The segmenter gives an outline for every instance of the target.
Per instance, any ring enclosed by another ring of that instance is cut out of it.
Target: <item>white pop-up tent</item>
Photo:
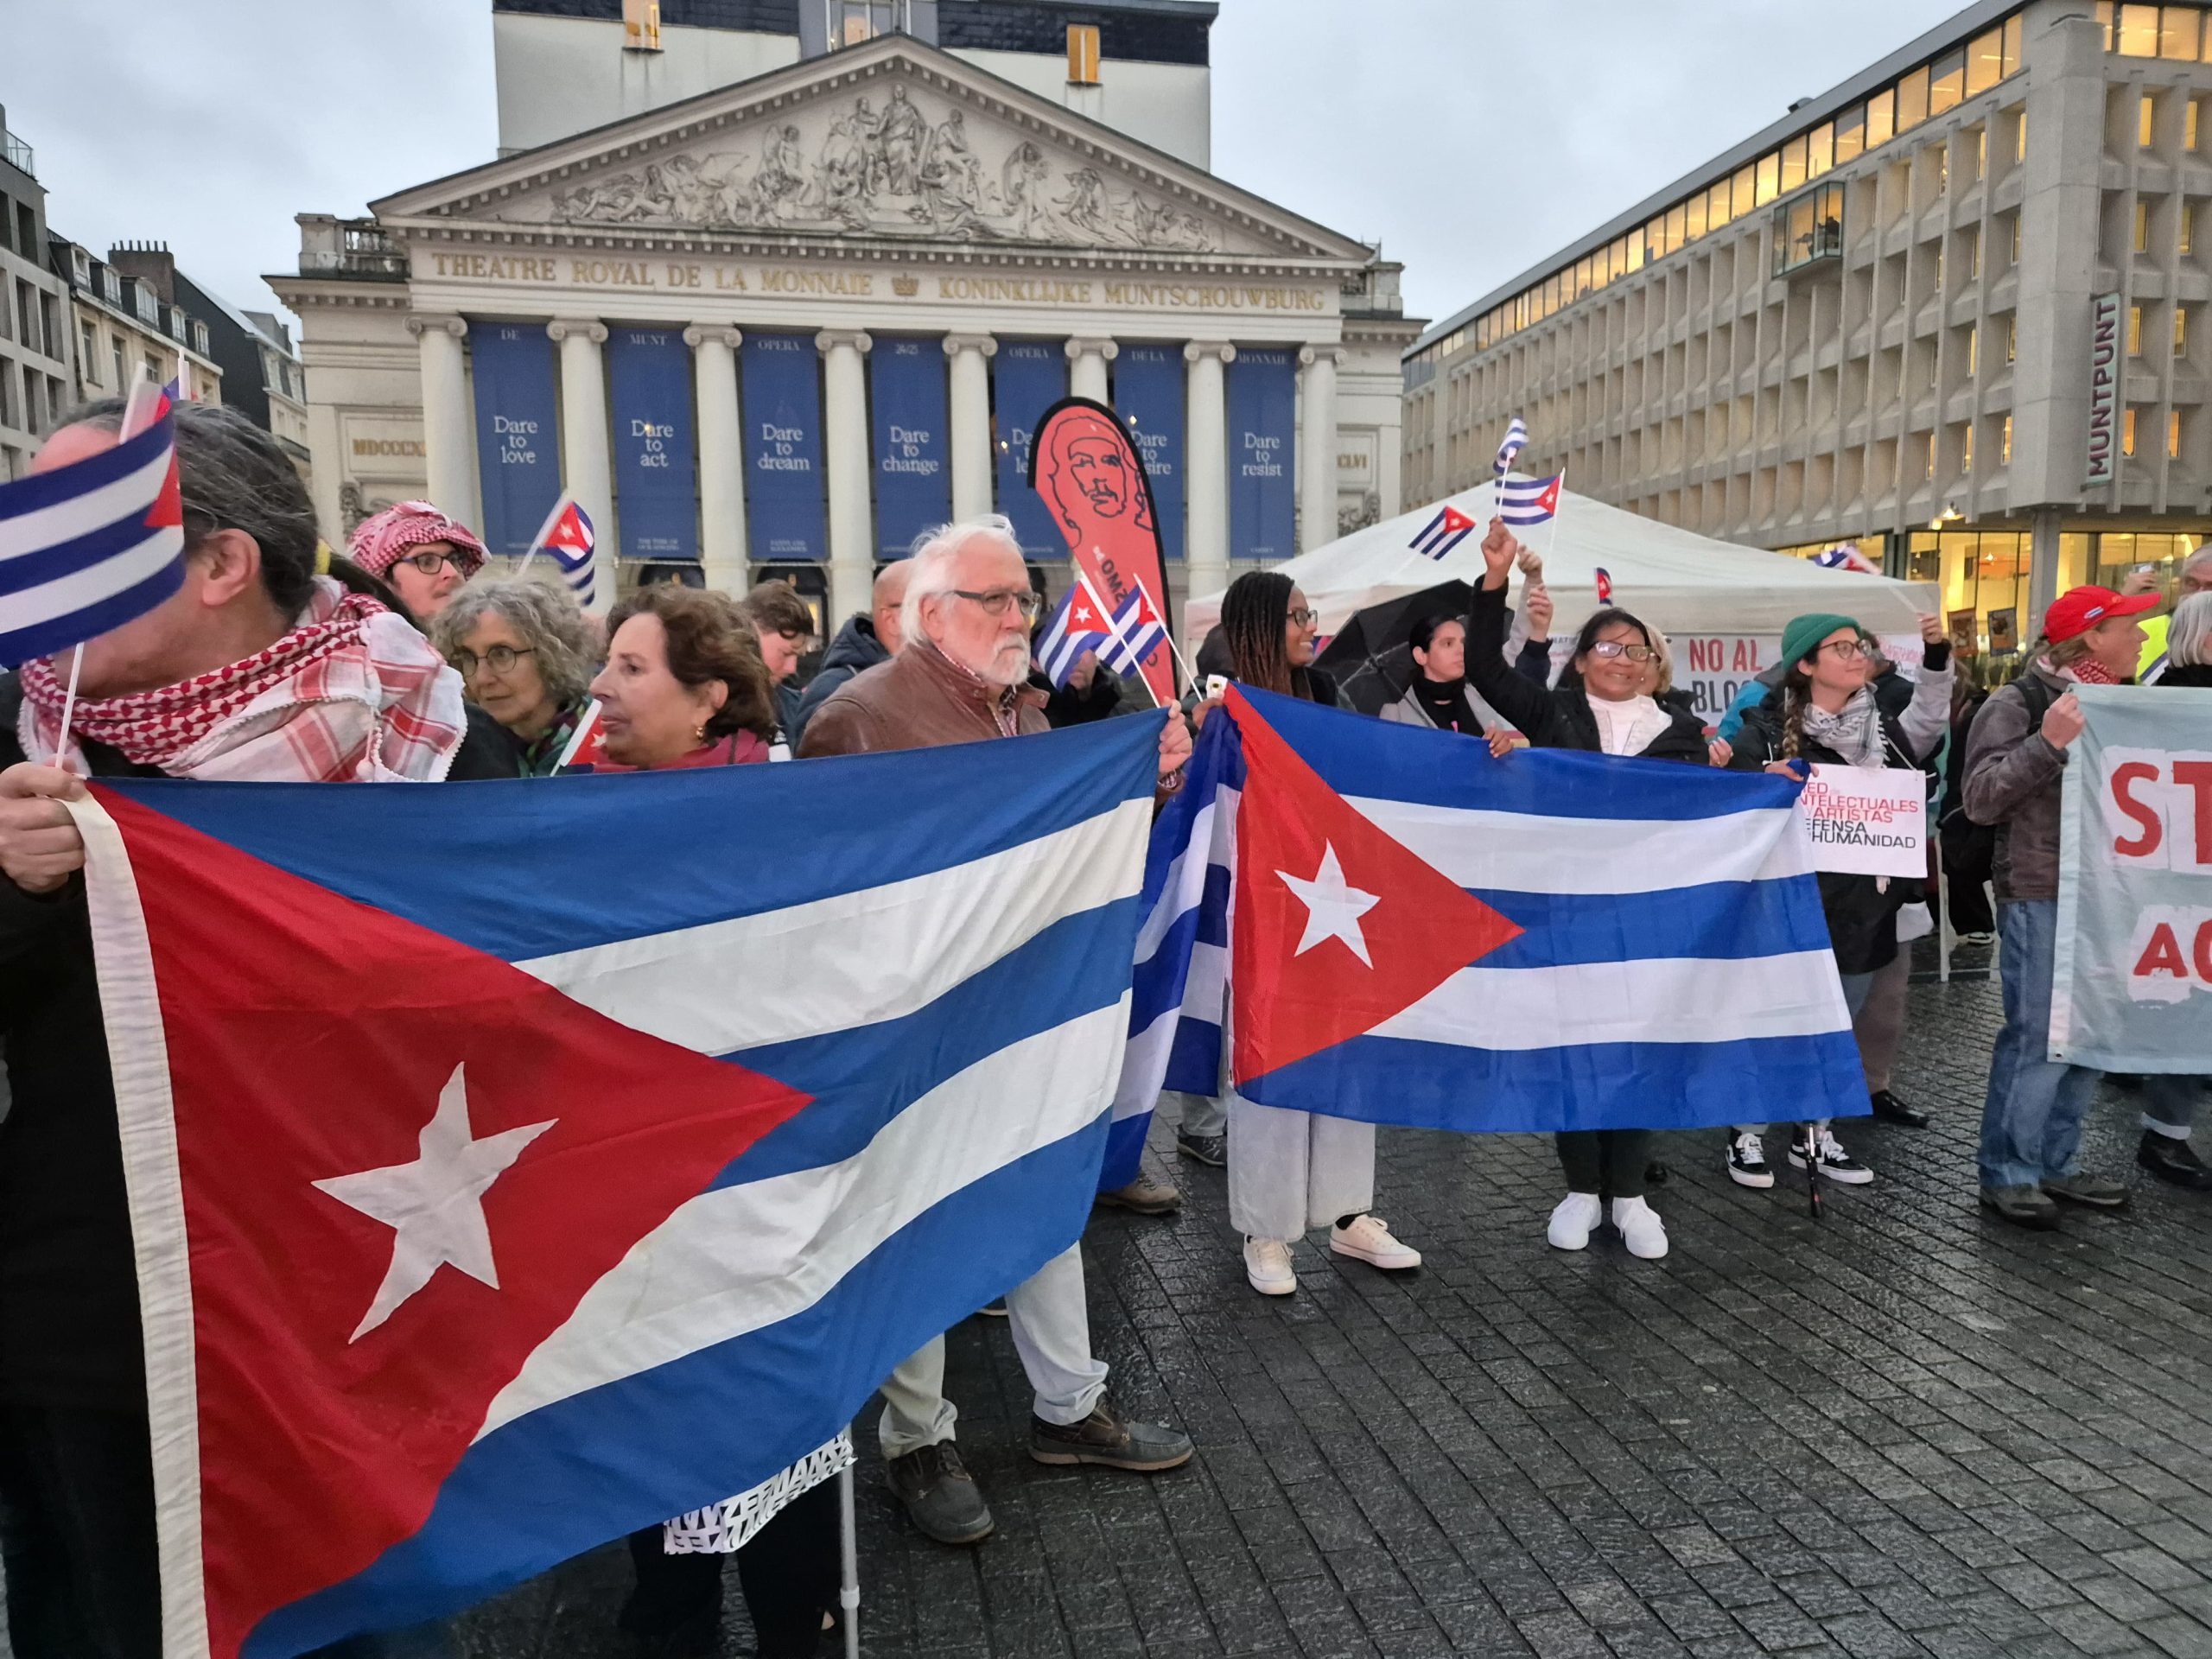
[[[1909,638],[1917,632],[1917,614],[1937,608],[1936,586],[1817,566],[1809,561],[1718,541],[1565,491],[1552,521],[1514,532],[1544,562],[1544,581],[1555,603],[1554,635],[1572,634],[1597,607],[1596,571],[1604,568],[1611,582],[1613,602],[1670,634],[1777,639],[1790,618],[1812,611],[1847,613],[1878,637]],[[1363,607],[1457,578],[1478,587],[1485,572],[1479,545],[1494,508],[1495,486],[1488,483],[1356,532],[1276,567],[1297,582],[1329,635]],[[1414,540],[1449,505],[1477,525],[1440,561],[1413,550]],[[1219,592],[1191,598],[1181,618],[1185,637],[1195,644],[1219,620]]]

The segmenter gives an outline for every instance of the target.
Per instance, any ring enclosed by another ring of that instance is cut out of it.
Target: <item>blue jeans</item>
[[[2181,1074],[2152,1074],[2144,1077],[2145,1109],[2142,1119],[2144,1128],[2181,1139],[2187,1139],[2193,1125],[2205,1078]]]
[[[2033,1185],[2046,1179],[2077,1175],[2081,1127],[2101,1074],[2094,1070],[2047,1059],[2053,973],[2056,906],[2055,899],[2003,901],[1999,918],[2004,1020],[1992,1057],[1978,1159],[1980,1183],[1984,1188]]]

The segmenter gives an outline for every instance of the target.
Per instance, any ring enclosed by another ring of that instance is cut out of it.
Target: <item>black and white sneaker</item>
[[[1744,1132],[1732,1135],[1729,1140],[1726,1160],[1728,1175],[1738,1185],[1756,1188],[1770,1188],[1774,1184],[1774,1173],[1764,1156],[1761,1137],[1755,1133]]]
[[[1820,1176],[1847,1185],[1871,1184],[1874,1178],[1873,1172],[1848,1154],[1829,1129],[1819,1129],[1816,1139],[1816,1161]],[[1802,1142],[1793,1142],[1788,1159],[1793,1168],[1802,1170],[1806,1167]]]

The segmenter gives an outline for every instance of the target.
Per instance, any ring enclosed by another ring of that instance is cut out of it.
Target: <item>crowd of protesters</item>
[[[412,782],[550,777],[590,720],[601,741],[582,767],[607,773],[752,764],[1018,738],[1141,706],[1094,658],[1054,686],[1033,662],[1038,594],[1004,520],[945,527],[878,575],[868,612],[842,621],[807,683],[798,674],[818,619],[788,583],[762,583],[743,600],[671,584],[639,588],[601,624],[556,583],[490,573],[482,542],[430,503],[405,501],[362,523],[341,558],[323,543],[299,477],[273,441],[229,410],[194,404],[175,411],[188,574],[172,600],[82,647],[74,709],[48,662],[0,677],[0,1021],[11,1103],[0,1124],[0,1525],[14,1651],[22,1659],[141,1659],[161,1651],[151,1462],[130,1228],[71,799],[87,777]],[[1469,613],[1413,624],[1409,679],[1382,704],[1383,719],[1479,740],[1467,763],[1493,764],[1516,744],[1801,776],[1804,765],[1927,769],[1942,821],[1961,842],[1950,902],[1962,936],[1998,935],[2005,1019],[1991,1064],[1979,1155],[1980,1202],[2005,1221],[2050,1228],[2061,1204],[2117,1208],[2128,1188],[2079,1166],[2081,1126],[2097,1074],[2044,1058],[2051,994],[2062,777],[2082,724],[2078,683],[2212,684],[2212,553],[2189,562],[2180,605],[2145,635],[2156,596],[2081,587],[2058,598],[2018,679],[1983,698],[1964,694],[1932,617],[1918,663],[1894,664],[1848,614],[1807,614],[1788,625],[1779,660],[1711,734],[1674,684],[1666,636],[1626,608],[1599,609],[1553,665],[1552,602],[1535,563],[1495,523]],[[800,1492],[780,1504],[747,1493],[634,1535],[635,1586],[621,1620],[648,1655],[714,1652],[730,1553],[766,1659],[817,1652],[838,1616],[834,1471],[853,1455],[842,1433],[777,1481]],[[1264,1295],[1296,1294],[1295,1243],[1324,1228],[1331,1251],[1393,1272],[1422,1262],[1376,1212],[1375,1128],[1246,1101],[1223,1076],[1216,1097],[1184,1096],[1175,1146],[1191,1161],[1222,1167],[1248,1282]],[[1156,1472],[1192,1456],[1188,1435],[1122,1413],[1090,1341],[1082,1254],[1073,1246],[1006,1296],[1013,1339],[1033,1393],[1027,1452],[1039,1462]],[[1877,1116],[1916,1128],[1929,1120],[1891,1090],[1913,938],[1929,925],[1922,883],[1824,874],[1819,896]],[[879,1434],[890,1486],[918,1531],[950,1545],[974,1544],[996,1527],[959,1450],[940,1337],[886,1379]],[[1336,707],[1339,688],[1316,660],[1319,616],[1288,576],[1254,571],[1231,584],[1199,665],[1245,685]],[[1608,1221],[1636,1258],[1667,1254],[1649,1130],[1558,1135],[1564,1196],[1545,1224],[1553,1247],[1580,1251]],[[2189,1138],[2203,1079],[2146,1078],[2139,1164],[2158,1179],[2212,1190]],[[1786,1154],[1808,1180],[1866,1185],[1875,1176],[1809,1111]],[[1160,739],[1160,797],[1179,789],[1195,734],[1219,705],[1194,691]],[[97,404],[48,440],[43,469],[112,445],[123,409]],[[1764,1122],[1745,1122],[1725,1135],[1725,1173],[1744,1187],[1772,1187]],[[359,1659],[449,1652],[448,1632],[429,1628],[345,1642],[324,1652]],[[1176,1187],[1150,1173],[1101,1201],[1154,1215],[1177,1207]],[[1526,575],[1517,615],[1506,604],[1516,564]]]

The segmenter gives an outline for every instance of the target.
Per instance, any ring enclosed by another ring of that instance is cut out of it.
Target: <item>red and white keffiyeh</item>
[[[308,605],[290,632],[255,656],[175,685],[118,697],[76,701],[65,756],[86,772],[79,739],[114,747],[134,764],[155,766],[172,776],[244,781],[423,781],[443,779],[466,734],[466,713],[460,678],[406,620],[371,598],[349,593],[333,579],[318,577]],[[27,754],[51,755],[56,749],[67,688],[48,661],[34,661],[19,671],[24,694],[17,732]]]

